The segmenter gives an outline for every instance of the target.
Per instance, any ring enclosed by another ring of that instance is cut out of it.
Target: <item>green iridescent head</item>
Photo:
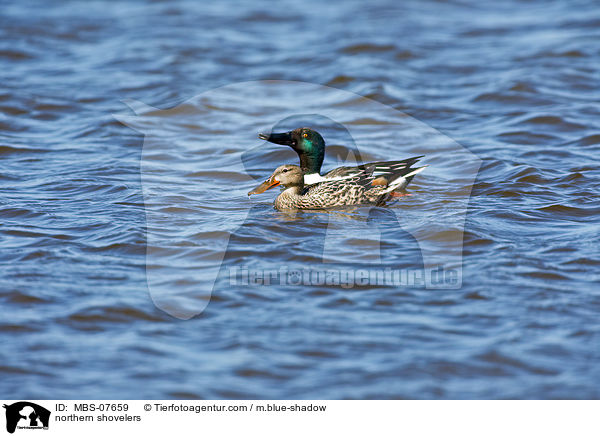
[[[300,159],[300,166],[305,174],[320,173],[320,169],[324,158],[325,142],[321,135],[317,131],[304,127],[283,133],[259,134],[259,138],[266,140],[270,142],[282,145],[287,145],[296,151]]]

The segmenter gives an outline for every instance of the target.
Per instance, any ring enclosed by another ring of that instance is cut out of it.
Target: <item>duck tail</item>
[[[412,180],[414,176],[424,170],[428,165],[425,165],[420,167],[414,168],[410,168],[410,171],[404,174],[400,174],[389,182],[388,186],[385,191],[387,193],[391,192],[391,191],[404,189]]]

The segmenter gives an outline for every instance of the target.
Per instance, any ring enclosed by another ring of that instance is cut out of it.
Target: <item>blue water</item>
[[[64,2],[3,5],[0,12],[0,324],[0,398],[279,398],[428,398],[451,399],[506,398],[600,398],[600,206],[598,202],[600,141],[600,12],[595,1],[516,2],[437,1],[324,3],[312,0],[268,6],[234,1],[205,4],[189,1]],[[314,125],[328,141],[325,168],[332,168],[352,153],[359,160],[401,159],[424,153],[428,169],[414,178],[407,196],[384,208],[290,214],[273,210],[274,190],[248,200],[246,193],[282,163],[296,163],[292,151],[258,140],[258,132],[300,125]],[[431,260],[458,264],[459,285],[445,290],[420,285],[250,284],[231,281],[230,271],[303,270],[423,269]]]

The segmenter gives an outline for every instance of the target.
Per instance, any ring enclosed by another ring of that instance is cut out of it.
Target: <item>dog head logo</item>
[[[47,429],[49,425],[50,411],[43,407],[31,402],[21,401],[23,402],[17,402],[10,405],[2,405],[6,410],[6,428],[9,433],[14,433],[17,427],[20,429],[22,428],[29,429]]]

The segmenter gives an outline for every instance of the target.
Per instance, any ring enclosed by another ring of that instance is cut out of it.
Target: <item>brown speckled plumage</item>
[[[274,205],[276,209],[322,209],[342,206],[367,204],[380,205],[389,199],[392,191],[404,187],[412,176],[422,168],[413,169],[404,167],[393,174],[389,180],[380,176],[374,178],[373,171],[366,169],[357,172],[352,177],[339,180],[326,181],[306,186],[303,180],[304,174],[298,165],[282,165],[276,169],[269,179],[248,194],[259,193],[278,185],[287,187],[276,199]]]

